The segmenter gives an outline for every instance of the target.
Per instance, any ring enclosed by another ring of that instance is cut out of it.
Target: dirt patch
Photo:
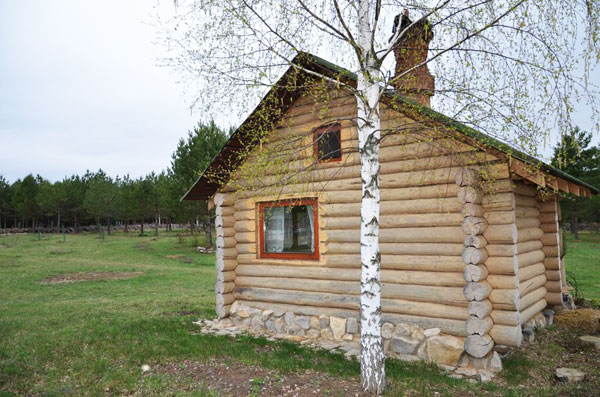
[[[55,249],[49,252],[52,254],[64,254],[71,253],[72,251],[68,249],[58,248],[59,249]]]
[[[193,382],[191,387],[199,391],[212,391],[224,396],[246,396],[250,395],[271,396],[309,396],[322,395],[345,396],[365,396],[357,379],[350,379],[333,377],[319,372],[307,371],[290,374],[283,374],[276,371],[254,366],[250,366],[240,363],[227,363],[221,360],[212,360],[207,362],[186,361],[165,365],[152,370],[156,373],[172,375],[178,383],[189,385]]]
[[[560,324],[577,331],[595,334],[600,333],[600,310],[598,310],[583,308],[585,309],[581,309],[564,311],[556,315],[555,318],[556,323]]]
[[[106,281],[119,280],[131,278],[141,275],[144,272],[77,272],[79,273],[74,273],[51,276],[46,278],[41,281],[42,284],[58,284],[71,283],[85,281]]]
[[[194,258],[188,257],[184,255],[167,255],[166,258],[171,259],[176,259],[188,264],[195,263]]]
[[[141,242],[136,244],[136,248],[137,248],[144,251],[152,251],[152,248],[146,243]]]

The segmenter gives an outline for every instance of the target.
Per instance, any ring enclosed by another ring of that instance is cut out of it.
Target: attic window
[[[340,161],[342,157],[341,146],[341,126],[338,124],[334,124],[318,128],[315,131],[315,154],[318,162]]]
[[[263,203],[259,203],[260,256],[264,258],[310,259],[319,259],[318,247],[317,200],[313,199],[299,199],[295,200]]]

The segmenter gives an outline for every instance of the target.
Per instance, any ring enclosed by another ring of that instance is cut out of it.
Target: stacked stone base
[[[235,336],[240,333],[246,332],[256,336],[265,336],[272,340],[286,340],[329,350],[336,349],[343,350],[348,358],[357,357],[360,351],[360,332],[358,319],[322,315],[318,316],[309,316],[275,309],[271,310],[260,310],[233,302],[229,317],[218,321],[206,321],[197,323],[203,327],[202,332]],[[502,362],[497,352],[490,352],[486,357],[478,359],[470,358],[464,351],[464,338],[442,334],[438,328],[424,329],[414,324],[402,323],[384,323],[381,327],[385,356],[406,361],[417,361],[422,360],[436,363],[444,370],[452,373],[453,377],[466,377],[482,380],[489,380],[494,374],[502,369]]]

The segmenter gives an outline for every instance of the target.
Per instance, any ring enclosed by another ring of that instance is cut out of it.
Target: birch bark
[[[377,81],[379,68],[371,43],[372,33],[369,18],[368,1],[360,1],[358,7],[359,36],[358,41],[362,57],[361,62],[361,72],[358,76],[357,88],[359,95],[357,94],[359,151],[361,163],[362,195],[361,210],[361,290],[360,309],[361,331],[361,353],[360,357],[362,386],[365,391],[379,394],[383,393],[386,384],[383,348],[381,334],[381,296],[379,234],[379,215],[380,203],[379,176],[380,166],[379,161],[380,119],[378,102],[381,89]]]

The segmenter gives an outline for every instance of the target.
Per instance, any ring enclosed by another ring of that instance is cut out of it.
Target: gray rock
[[[265,327],[266,327],[268,331],[273,332],[277,332],[275,324],[275,321],[272,319],[270,319],[265,322]]]
[[[592,336],[589,335],[579,336],[579,340],[585,345],[596,348],[596,349],[600,349],[600,337]]]
[[[429,328],[431,329],[426,329],[423,333],[426,338],[434,336],[439,335],[441,331],[439,328]]]
[[[382,336],[385,339],[389,339],[391,338],[393,334],[394,328],[393,324],[389,323],[384,323],[381,330]]]
[[[310,328],[310,317],[306,316],[297,316],[295,320],[296,324],[302,328],[302,329],[306,330]]]
[[[584,380],[585,376],[585,373],[579,370],[570,368],[556,368],[555,374],[558,380],[562,382],[578,382]]]
[[[459,374],[468,377],[473,377],[477,375],[478,375],[478,371],[476,369],[469,367],[460,367],[453,371],[457,374]]]
[[[262,320],[265,321],[269,319],[273,314],[273,310],[269,310],[271,309],[267,310],[264,310],[262,313]]]
[[[304,330],[295,323],[288,327],[288,334],[293,335],[300,335],[300,334],[302,330],[302,334],[304,334]]]
[[[523,335],[528,342],[534,342],[535,338],[535,328],[530,326],[525,328],[522,331]]]
[[[350,334],[354,334],[358,333],[358,322],[356,318],[352,317],[351,317],[347,319],[346,330],[347,333]]]
[[[400,360],[408,362],[415,362],[420,361],[422,360],[418,357],[414,355],[402,354],[395,354],[394,357]]]
[[[291,327],[295,322],[295,314],[292,312],[286,312],[284,316],[285,322],[288,327]]]
[[[553,324],[554,314],[555,314],[554,311],[555,310],[547,309],[542,312],[542,313],[546,319],[546,323],[547,325],[551,325]]]
[[[264,329],[264,324],[260,318],[256,317],[252,317],[251,324],[252,329],[256,331],[260,331]]]
[[[284,334],[287,332],[287,328],[285,320],[283,317],[280,317],[275,320],[275,327],[277,334]]]
[[[323,329],[328,328],[329,326],[329,317],[325,315],[321,315],[319,316],[320,328]]]
[[[492,373],[484,370],[480,370],[482,371],[479,371],[479,378],[480,382],[487,382],[491,381],[494,376]]]
[[[324,340],[319,344],[323,349],[328,350],[332,350],[338,348],[340,345],[337,343],[332,341]]]
[[[420,341],[420,340],[405,336],[395,336],[392,340],[392,346],[393,350],[397,353],[404,354],[413,354]]]
[[[319,330],[321,329],[321,325],[319,319],[319,317],[313,316],[310,319],[310,326],[312,329]]]

